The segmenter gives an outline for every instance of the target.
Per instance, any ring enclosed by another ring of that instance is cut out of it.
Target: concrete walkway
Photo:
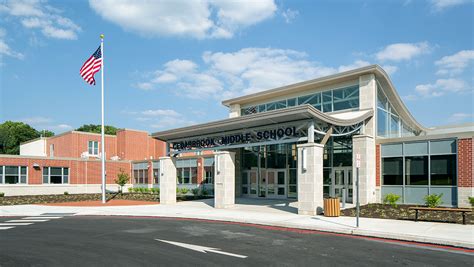
[[[272,200],[255,200],[242,198],[236,200],[237,204],[233,207],[228,209],[213,209],[213,199],[195,201],[179,202],[174,205],[153,205],[127,206],[93,207],[74,207],[35,205],[27,205],[5,206],[0,207],[0,216],[35,216],[44,213],[74,213],[78,215],[110,215],[133,216],[152,216],[190,218],[238,222],[323,231],[403,240],[455,246],[474,249],[474,226],[456,224],[379,219],[360,218],[360,228],[355,228],[355,217],[339,217],[335,218],[320,216],[311,216],[297,215],[296,202]]]

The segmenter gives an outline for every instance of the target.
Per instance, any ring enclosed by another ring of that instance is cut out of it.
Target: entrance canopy
[[[328,129],[332,126],[346,128],[353,127],[374,115],[372,110],[366,110],[352,111],[345,114],[335,114],[331,115],[323,113],[310,105],[301,105],[298,106],[258,113],[180,128],[153,133],[152,137],[166,142],[172,145],[173,150],[179,153],[198,150],[213,150],[227,148],[234,148],[261,144],[282,143],[295,142],[307,140],[308,130],[323,134],[322,129]]]

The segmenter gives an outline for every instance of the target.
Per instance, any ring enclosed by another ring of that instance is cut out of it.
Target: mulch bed
[[[416,205],[399,205],[395,208],[389,205],[381,204],[369,204],[360,207],[360,216],[370,218],[392,219],[405,220],[414,220],[415,216],[415,210],[408,210],[409,207],[413,207]],[[419,221],[441,222],[448,223],[455,223],[462,224],[462,212],[430,211],[420,211],[418,217]],[[341,215],[345,216],[356,217],[356,208],[351,208],[349,209],[341,210]],[[469,213],[466,213],[466,224],[474,224],[474,216],[473,212]]]
[[[96,207],[119,206],[123,206],[146,205],[155,205],[160,203],[155,201],[154,201],[132,200],[112,199],[103,204],[101,200],[91,200],[75,202],[48,203],[43,205],[52,206],[58,206],[79,207]]]
[[[21,196],[10,196],[0,197],[0,206],[11,205],[40,204],[53,203],[73,202],[92,201],[96,201],[101,199],[101,194],[71,194],[67,195],[43,195]],[[141,193],[127,193],[119,194],[115,193],[113,194],[106,194],[106,199],[109,200],[113,199],[116,200],[130,200],[143,201],[156,202],[158,205],[159,199],[159,194]],[[201,199],[212,198],[212,196],[206,196],[178,195],[177,198],[178,201],[185,201]]]

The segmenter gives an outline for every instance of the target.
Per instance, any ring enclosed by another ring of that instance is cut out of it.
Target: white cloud
[[[435,97],[444,95],[446,93],[456,93],[465,91],[469,88],[465,81],[458,79],[438,79],[435,83],[431,84],[423,84],[415,86],[415,90],[420,96],[427,97]]]
[[[158,109],[156,110],[146,110],[141,112],[142,115],[149,116],[164,116],[177,117],[181,116],[181,114],[173,110],[169,109]]]
[[[438,12],[451,7],[460,5],[471,2],[472,4],[472,0],[430,0],[430,4],[432,5],[433,10]]]
[[[73,127],[67,124],[61,123],[63,124],[54,124],[54,120],[52,118],[40,116],[35,116],[31,117],[25,118],[18,120],[28,124],[34,128],[40,131],[43,130],[50,130],[56,133],[59,133],[71,130],[73,129]]]
[[[449,56],[445,56],[439,60],[434,63],[439,69],[436,74],[443,75],[454,75],[459,74],[463,72],[465,68],[467,68],[470,63],[474,62],[474,50],[463,50]]]
[[[13,17],[17,17],[25,28],[32,29],[39,29],[43,35],[51,38],[72,40],[77,39],[77,35],[82,29],[70,19],[59,15],[62,11],[47,4],[46,1],[34,0],[13,0],[0,4],[0,14],[5,13]]]
[[[199,64],[193,61],[178,59],[165,63],[162,68],[153,72],[146,80],[136,84],[136,88],[151,90],[149,89],[171,90],[177,94],[191,98],[208,98],[223,99],[256,92],[290,84],[320,77],[344,71],[369,65],[368,61],[357,60],[350,64],[337,67],[325,66],[315,61],[311,61],[305,53],[293,50],[266,48],[245,48],[234,52],[204,52],[202,56],[203,64]]]
[[[5,38],[7,37],[7,33],[5,29],[1,28],[0,29],[0,55],[11,56],[9,57],[11,57],[19,59],[23,59],[24,57],[25,56],[21,53],[15,51],[6,43]],[[0,57],[0,63],[1,65],[2,58],[1,56]]]
[[[387,74],[392,75],[398,70],[398,67],[393,65],[383,65],[382,67],[386,72]]]
[[[420,55],[429,53],[432,51],[432,47],[426,42],[422,42],[418,43],[399,43],[391,44],[387,46],[379,52],[375,54],[376,59],[380,61],[396,61],[396,62],[405,60],[409,60],[415,57]]]
[[[35,125],[49,123],[51,123],[53,120],[50,118],[38,116],[34,116],[36,117],[25,118],[20,120],[21,121],[28,124]]]
[[[459,123],[469,121],[474,121],[474,114],[472,113],[454,113],[448,118],[448,122],[453,123]]]
[[[290,23],[299,15],[299,11],[290,9],[289,8],[282,12],[283,19],[284,18],[286,23]]]
[[[274,0],[267,0],[253,1],[249,0],[239,1],[226,1],[212,0],[190,1],[185,0],[167,1],[125,0],[119,2],[114,0],[89,0],[90,7],[103,18],[116,24],[128,31],[136,32],[144,36],[182,36],[200,39],[209,38],[231,38],[239,30],[258,23],[273,16],[277,8]]]
[[[353,63],[348,65],[341,65],[338,69],[339,72],[342,72],[358,68],[370,65],[370,63],[366,61],[361,60],[357,60]]]

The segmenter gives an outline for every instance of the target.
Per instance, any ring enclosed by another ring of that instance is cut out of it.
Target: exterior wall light
[[[302,160],[302,170],[305,171],[307,170],[307,153],[306,148],[302,148],[302,156],[301,154]]]

